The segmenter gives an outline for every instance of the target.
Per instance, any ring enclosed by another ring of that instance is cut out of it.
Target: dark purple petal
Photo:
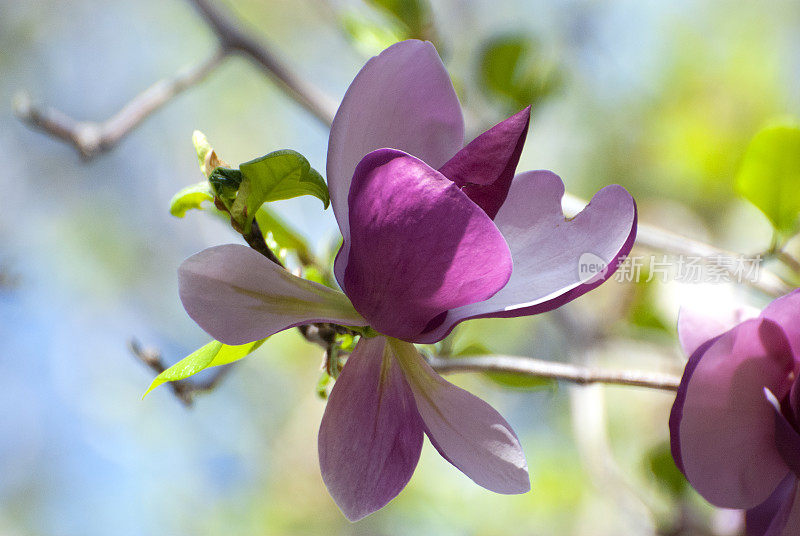
[[[443,338],[458,323],[469,318],[488,317],[512,317],[536,314],[554,309],[578,297],[596,287],[612,275],[632,247],[635,238],[637,215],[634,201],[625,189],[616,185],[607,186],[598,192],[586,208],[574,218],[566,220],[560,206],[565,187],[559,177],[547,171],[521,173],[514,180],[507,200],[498,213],[495,222],[510,246],[514,265],[509,283],[488,300],[451,310],[438,326],[434,326],[419,338],[419,342],[434,342]],[[589,278],[580,270],[583,263],[589,263],[601,267]]]
[[[395,357],[402,367],[415,399],[417,408],[424,422],[426,432],[432,443],[442,456],[478,484],[494,492],[508,494],[524,493],[530,490],[530,483],[525,456],[515,432],[498,412],[479,398],[451,384],[440,377],[417,352],[413,345],[390,339],[389,345]]]
[[[490,218],[494,218],[507,197],[527,135],[531,110],[530,106],[496,125],[480,135],[461,150],[439,169],[441,173],[454,182],[477,204],[488,214]]]
[[[382,508],[404,488],[413,474],[419,458],[423,439],[423,427],[413,397],[399,365],[385,351],[386,339],[382,337],[361,339],[350,356],[332,390],[323,416],[318,438],[319,461],[323,479],[332,497],[349,520],[356,521]]]
[[[716,337],[747,319],[757,317],[760,312],[756,309],[748,306],[732,307],[727,305],[718,307],[714,304],[708,304],[708,307],[692,307],[682,306],[679,313],[678,322],[678,337],[685,354],[691,356],[700,345],[709,340]]]
[[[332,124],[329,141],[327,163],[327,176],[332,206],[344,239],[349,238],[348,193],[355,168],[364,156],[376,149],[388,147],[403,150],[418,157],[434,168],[440,167],[464,145],[464,124],[459,102],[449,76],[431,42],[408,40],[393,45],[368,61],[349,86]]]
[[[800,362],[800,289],[796,289],[790,293],[775,300],[768,305],[762,313],[762,316],[771,320],[779,324],[783,329],[792,346],[795,356],[796,361]]]
[[[747,536],[780,536],[786,526],[792,512],[796,498],[798,483],[797,479],[794,475],[788,474],[766,501],[753,508],[747,510],[745,518]],[[797,534],[797,532],[787,532],[786,536]],[[796,524],[795,531],[800,530],[800,524]]]
[[[344,251],[349,251],[349,261],[340,284],[357,309],[377,331],[400,339],[413,340],[433,318],[450,309],[486,299],[503,287],[511,274],[512,262],[508,246],[493,221],[453,183],[419,159],[393,149],[382,149],[369,154],[357,167],[350,192],[350,240],[345,242],[335,262],[342,263]]]
[[[791,350],[782,329],[771,321],[759,318],[745,321],[694,354],[700,356],[683,378],[681,389],[685,390],[670,425],[673,437],[678,436],[676,459],[692,486],[713,505],[730,508],[750,508],[764,501],[789,471],[776,448],[773,409],[764,397],[763,388],[767,387],[778,396],[786,396],[790,386],[788,378],[793,366]]]
[[[776,448],[785,463],[794,474],[795,476],[800,477],[800,436],[793,426],[787,419],[782,412],[781,405],[777,398],[768,388],[764,388],[765,396],[775,412],[775,442]]]
[[[226,344],[237,345],[255,341],[294,326],[316,322],[332,322],[347,325],[366,325],[365,321],[354,309],[344,294],[310,281],[294,276],[249,247],[232,244],[208,248],[186,259],[178,269],[180,298],[189,316],[214,338]]]

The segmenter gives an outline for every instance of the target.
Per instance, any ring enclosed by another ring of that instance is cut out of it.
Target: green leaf
[[[265,206],[261,206],[256,213],[256,220],[262,233],[266,236],[269,232],[279,248],[294,251],[297,255],[302,264],[307,264],[312,257],[310,248],[305,240],[298,233],[282,220],[272,211]]]
[[[407,37],[420,38],[425,37],[426,31],[426,27],[430,24],[431,16],[430,6],[425,0],[366,0],[367,3],[389,15],[406,27]]]
[[[671,495],[675,497],[681,496],[688,488],[688,482],[676,465],[672,456],[670,446],[668,442],[664,442],[657,445],[648,452],[645,457],[645,463],[650,472],[656,477],[656,481]]]
[[[739,193],[763,212],[768,218],[776,230],[786,238],[792,235],[798,230],[798,214],[800,214],[800,128],[794,125],[782,124],[768,127],[757,133],[751,142],[746,152],[736,180],[736,187]]]
[[[202,182],[186,187],[181,190],[174,195],[170,202],[170,214],[179,218],[183,218],[188,210],[193,209],[202,209],[202,204],[205,200],[213,203],[213,198],[208,181],[202,181]]]
[[[526,390],[534,390],[546,389],[556,390],[557,383],[554,379],[534,377],[520,374],[501,372],[484,372],[485,376],[500,386]],[[454,358],[461,357],[481,355],[490,355],[494,353],[481,343],[472,343],[452,354]]]
[[[207,157],[213,150],[205,135],[198,130],[194,130],[192,137],[192,141],[197,154],[199,164],[202,170]]]
[[[167,369],[156,377],[142,397],[143,398],[162,383],[185,379],[207,368],[228,364],[243,358],[257,349],[266,339],[236,346],[226,345],[218,341],[213,341],[207,344]]]
[[[213,170],[218,167],[224,167],[228,165],[220,159],[208,141],[206,137],[202,132],[195,130],[192,136],[192,141],[196,151],[200,168],[204,177],[208,178]]]
[[[257,209],[266,202],[288,199],[303,195],[313,195],[321,200],[326,209],[329,204],[329,195],[327,186],[320,174],[311,167],[305,157],[295,151],[289,150],[280,150],[240,165],[242,179],[236,199],[231,208],[231,215],[247,227],[255,216]]]
[[[493,38],[485,44],[480,54],[479,77],[483,91],[491,96],[498,97],[505,102],[512,111],[518,111],[526,106],[536,104],[554,93],[561,86],[561,75],[550,62],[545,60],[536,41],[524,34],[510,34]]]

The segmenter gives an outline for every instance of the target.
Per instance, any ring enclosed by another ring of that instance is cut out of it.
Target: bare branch
[[[305,79],[294,72],[273,53],[271,48],[245,30],[237,23],[232,21],[208,0],[190,0],[216,36],[224,50],[240,53],[260,66],[265,73],[288,95],[313,115],[326,126],[331,126],[336,109],[336,103],[314,85],[309,83]]]
[[[84,159],[89,160],[113,148],[128,134],[149,116],[185,90],[201,82],[220,64],[228,53],[221,49],[203,61],[178,73],[173,78],[160,80],[134,98],[113,116],[102,122],[94,122],[78,121],[55,109],[34,105],[29,95],[25,93],[17,94],[13,107],[18,118],[33,128],[69,143],[75,147]]]
[[[428,357],[429,364],[439,373],[469,372],[501,372],[518,374],[532,377],[547,378],[575,383],[583,385],[598,383],[643,387],[676,392],[681,379],[671,375],[649,372],[625,370],[607,370],[588,368],[566,363],[553,362],[526,357],[499,355],[482,356],[452,358]]]
[[[186,379],[172,382],[168,382],[173,394],[187,407],[191,407],[193,403],[195,395],[201,393],[208,392],[212,390],[225,378],[232,368],[232,364],[227,364],[215,368],[210,377],[204,381],[198,382]],[[151,348],[143,348],[136,339],[132,339],[129,343],[129,347],[133,355],[158,375],[165,371],[168,367],[164,364],[162,355],[159,350]]]

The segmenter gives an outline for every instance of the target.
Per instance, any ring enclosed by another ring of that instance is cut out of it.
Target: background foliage
[[[175,269],[183,258],[205,246],[237,239],[226,223],[192,210],[179,220],[167,212],[173,193],[201,179],[190,138],[194,128],[205,132],[228,162],[244,162],[277,149],[292,148],[307,157],[313,169],[324,170],[327,131],[241,59],[232,62],[143,124],[118,149],[86,165],[69,148],[30,131],[13,119],[10,104],[15,91],[25,88],[76,117],[99,120],[113,113],[138,90],[212,50],[213,38],[188,4],[179,0],[0,2],[0,105],[0,153],[4,155],[0,217],[0,533],[21,535],[268,534],[610,535],[667,533],[687,518],[720,535],[737,520],[734,513],[713,511],[685,486],[665,450],[670,393],[618,387],[510,389],[474,375],[453,378],[499,408],[520,435],[530,463],[533,493],[507,498],[480,489],[426,446],[412,484],[387,508],[356,525],[347,524],[325,491],[317,466],[316,433],[324,405],[316,393],[321,352],[291,331],[271,338],[215,391],[187,412],[164,387],[141,399],[153,376],[131,357],[125,342],[134,337],[159,347],[174,362],[210,341],[179,306]],[[616,181],[634,193],[643,220],[741,252],[757,253],[770,247],[770,220],[736,195],[735,180],[751,137],[776,118],[800,114],[800,4],[787,0],[737,4],[713,0],[647,1],[435,0],[433,5],[385,1],[242,0],[230,5],[239,17],[270,41],[295,68],[337,99],[366,58],[394,40],[416,35],[434,39],[446,60],[475,133],[529,102],[534,102],[532,126],[519,169],[552,169],[563,177],[569,191],[586,198],[603,185]],[[684,363],[673,337],[677,306],[688,297],[723,300],[736,290],[726,287],[655,283],[608,284],[559,312],[531,319],[473,322],[456,340],[461,349],[478,342],[495,351],[583,363],[679,372]],[[326,251],[336,239],[333,215],[309,196],[273,204],[279,216],[303,231],[315,252]],[[593,333],[599,326],[605,335],[599,342],[575,333]],[[565,330],[565,315],[578,323]]]

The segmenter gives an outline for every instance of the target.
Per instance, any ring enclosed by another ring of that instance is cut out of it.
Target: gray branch
[[[555,362],[526,357],[502,355],[488,355],[482,356],[450,358],[428,357],[429,364],[439,373],[471,372],[504,372],[539,378],[546,378],[584,385],[599,383],[642,387],[670,391],[676,391],[680,382],[680,377],[660,373],[626,370],[608,370],[591,368],[565,363]]]
[[[220,64],[227,54],[222,48],[203,61],[178,73],[174,77],[157,82],[138,95],[110,118],[102,122],[78,121],[55,109],[34,104],[30,96],[24,92],[17,94],[14,103],[14,109],[18,118],[31,127],[72,145],[86,161],[112,149],[144,120],[185,90],[201,82]]]

